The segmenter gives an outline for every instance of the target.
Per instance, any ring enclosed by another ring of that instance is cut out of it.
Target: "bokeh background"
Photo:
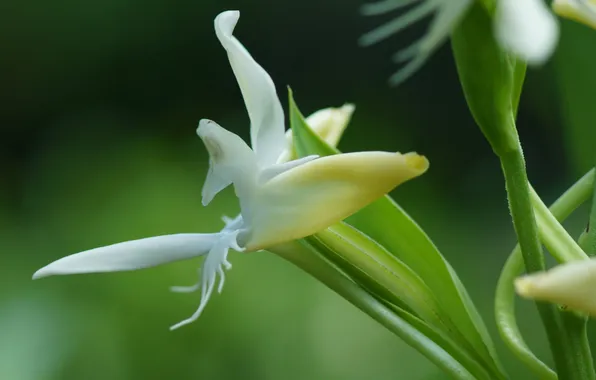
[[[199,119],[209,118],[247,138],[248,119],[226,56],[213,33],[212,20],[221,10],[240,9],[242,16],[235,33],[273,77],[283,102],[287,105],[286,86],[290,84],[304,113],[350,101],[358,108],[340,146],[342,150],[414,150],[426,154],[432,163],[428,174],[395,190],[394,197],[428,232],[459,273],[486,320],[507,365],[516,378],[530,378],[502,345],[493,325],[492,297],[499,271],[514,242],[499,165],[468,114],[447,43],[420,72],[399,88],[388,87],[387,79],[396,69],[389,56],[424,33],[424,22],[372,48],[358,47],[357,38],[393,16],[361,17],[357,0],[246,1],[82,0],[10,0],[0,5],[0,352],[1,380],[140,379],[348,379],[443,379],[443,375],[424,358],[339,297],[296,268],[269,253],[231,254],[232,265],[223,294],[214,297],[198,322],[171,333],[167,327],[192,314],[198,304],[199,294],[170,294],[168,286],[194,283],[200,260],[178,263],[137,272],[51,278],[33,282],[29,279],[36,269],[64,255],[109,243],[167,233],[219,230],[221,214],[233,215],[238,207],[228,190],[205,209],[199,203],[206,168],[206,151],[194,133]],[[561,43],[555,56],[545,67],[530,69],[520,111],[519,126],[533,184],[550,202],[594,163],[596,74],[594,68],[596,32],[563,21]],[[532,346],[549,361],[540,325],[532,306],[520,301],[520,322]],[[584,208],[567,225],[578,235],[588,212]]]

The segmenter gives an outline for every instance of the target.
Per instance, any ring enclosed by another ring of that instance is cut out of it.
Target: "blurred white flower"
[[[390,82],[395,85],[404,81],[414,74],[447,39],[466,13],[476,0],[382,0],[362,6],[362,11],[366,16],[378,15],[404,8],[409,8],[396,18],[366,34],[360,38],[361,44],[368,46],[383,40],[428,17],[434,16],[427,31],[423,37],[406,48],[396,53],[392,59],[397,63],[407,63],[391,77]],[[553,52],[558,40],[558,24],[542,0],[497,0],[494,24],[495,36],[503,48],[530,64],[539,64],[547,60]]]
[[[219,274],[218,292],[222,290],[224,282],[224,270],[232,267],[227,259],[229,249],[252,252],[313,234],[345,218],[386,193],[401,183],[422,174],[428,167],[427,159],[414,153],[366,152],[342,154],[319,158],[312,156],[286,162],[290,148],[284,130],[284,114],[271,78],[232,34],[239,17],[239,11],[226,11],[215,18],[215,33],[226,51],[243,96],[250,120],[252,150],[240,137],[209,120],[201,120],[197,132],[208,150],[210,166],[202,193],[202,205],[207,205],[215,195],[232,184],[240,204],[241,214],[233,219],[225,219],[226,226],[218,233],[188,233],[153,237],[116,244],[86,251],[62,258],[37,271],[33,278],[67,274],[134,270],[205,255],[199,283],[190,287],[174,287],[174,291],[184,292],[201,290],[201,301],[198,309],[191,317],[173,326],[173,329],[192,322],[198,318],[213,292]],[[338,110],[328,109],[309,117],[315,128],[329,142],[336,144],[354,108],[348,105]]]
[[[554,16],[546,6],[543,0],[498,0],[495,17],[495,36],[503,48],[529,64],[542,64],[551,56],[557,44],[559,35],[558,23]]]
[[[397,63],[406,63],[401,69],[390,78],[390,82],[394,85],[400,84],[416,72],[428,59],[448,38],[451,32],[457,25],[468,9],[472,5],[474,0],[383,0],[363,5],[362,14],[369,16],[379,15],[410,6],[412,7],[396,18],[361,37],[360,44],[367,46],[377,43],[426,18],[434,14],[434,17],[425,35],[408,47],[396,53],[392,59]]]

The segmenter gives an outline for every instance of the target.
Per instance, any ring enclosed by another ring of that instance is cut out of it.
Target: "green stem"
[[[297,266],[317,279],[378,322],[425,356],[446,373],[455,379],[470,380],[477,379],[456,360],[438,345],[398,316],[390,309],[333,267],[305,244],[298,241],[294,241],[268,249]]]
[[[580,238],[580,244],[585,253],[592,257],[596,256],[596,186],[593,186],[593,190],[591,210],[587,226],[585,231]]]
[[[541,242],[545,245],[549,252],[559,263],[563,263],[576,260],[587,260],[589,258],[584,251],[565,229],[544,203],[537,193],[530,186],[532,200],[537,222],[539,227],[539,231]]]
[[[573,379],[581,379],[592,380],[596,379],[596,374],[594,367],[591,351],[587,334],[587,318],[570,311],[563,311],[561,314],[562,323],[566,330],[567,334],[565,335],[566,341],[561,344],[574,354],[573,361],[574,367]]]
[[[513,280],[523,272],[524,266],[519,243],[510,255],[501,273],[497,286],[495,300],[495,314],[497,327],[503,340],[519,359],[527,365],[541,379],[556,379],[556,374],[534,355],[525,342],[518,327],[515,317],[515,294]],[[594,186],[595,170],[592,169],[573,185],[550,206],[550,212],[555,219],[562,222],[575,210],[589,198]]]
[[[497,152],[501,161],[502,169],[505,177],[511,215],[520,246],[526,270],[530,273],[545,270],[545,264],[530,196],[530,188],[525,168],[525,163],[521,147],[518,141],[516,149]],[[575,372],[573,360],[574,354],[561,345],[564,340],[565,332],[560,320],[560,316],[555,306],[537,301],[536,305],[544,325],[559,377],[562,378],[575,379],[571,376],[567,377],[562,374]]]

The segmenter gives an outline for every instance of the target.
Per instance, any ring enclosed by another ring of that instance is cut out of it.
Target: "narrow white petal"
[[[218,235],[217,240],[207,255],[203,264],[201,273],[200,284],[198,287],[192,287],[192,290],[201,288],[201,299],[199,307],[191,317],[171,326],[170,330],[173,330],[196,321],[203,311],[211,297],[213,292],[218,274],[220,275],[220,282],[218,286],[218,292],[221,293],[225,280],[223,268],[230,269],[231,265],[227,260],[227,256],[230,248],[235,249],[238,247],[237,238],[239,230],[231,231],[222,230]]]
[[[227,52],[230,63],[242,93],[251,123],[251,139],[252,147],[256,153],[261,167],[276,163],[284,148],[284,116],[283,109],[277,95],[274,83],[266,71],[256,62],[245,48],[232,34],[240,15],[238,11],[226,11],[217,16],[214,23],[217,36],[221,44]]]
[[[246,223],[251,229],[245,245],[248,251],[263,249],[269,246],[287,241],[301,238],[317,232],[347,217],[391,190],[398,185],[425,172],[428,167],[428,162],[425,158],[414,153],[405,154],[384,152],[362,152],[335,155],[319,158],[277,175],[258,188],[250,202],[251,208],[249,212],[242,211]]]
[[[56,275],[62,275],[86,273],[113,272],[141,269],[180,260],[192,258],[207,253],[213,246],[217,240],[217,234],[174,234],[147,238],[120,243],[93,249],[68,256],[60,259],[40,269],[33,275],[33,279]]]
[[[551,56],[557,44],[559,33],[558,24],[554,16],[546,6],[542,0],[498,0],[495,18],[495,36],[503,48],[530,64],[542,64]]]
[[[235,218],[230,218],[226,216],[222,216],[222,220],[225,224],[224,230],[228,230],[228,231],[241,229],[243,225],[244,224],[243,219],[241,214],[238,214]]]
[[[406,48],[396,53],[393,59],[398,63],[406,63],[403,67],[389,79],[393,85],[398,85],[413,75],[448,38],[453,28],[466,13],[467,9],[472,5],[474,0],[386,0],[363,5],[363,13],[367,15],[376,15],[384,13],[409,5],[415,4],[392,20],[361,37],[360,43],[364,45],[370,45],[385,39],[422,20],[434,12],[435,15],[429,26],[428,30],[424,36]]]
[[[190,286],[174,286],[170,287],[170,291],[177,293],[191,293],[196,291],[200,289],[201,280],[201,271],[199,268],[198,273],[198,281],[194,284]]]
[[[204,143],[209,153],[210,159],[210,167],[203,187],[202,196],[202,201],[203,205],[207,205],[217,193],[233,182],[236,192],[239,196],[245,192],[249,192],[258,174],[256,159],[254,153],[240,137],[233,133],[226,130],[213,121],[204,119],[200,121],[197,133]]]
[[[535,273],[516,279],[515,284],[517,292],[523,297],[538,300],[547,301],[566,306],[572,309],[587,313],[592,316],[596,316],[596,294],[593,292],[596,287],[596,259],[581,261],[575,261],[559,265],[548,271],[539,273]]]

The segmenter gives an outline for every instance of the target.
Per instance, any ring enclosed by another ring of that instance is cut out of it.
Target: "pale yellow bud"
[[[596,259],[574,261],[557,266],[550,270],[545,272],[536,273],[521,277],[515,280],[515,286],[517,293],[523,297],[542,301],[546,301],[568,307],[573,310],[576,310],[596,317],[596,267]]]
[[[326,142],[329,146],[336,147],[350,121],[355,108],[354,104],[345,104],[340,107],[331,107],[319,110],[315,112],[306,118],[306,123],[315,133],[319,138]],[[293,134],[290,128],[286,133],[286,148],[280,157],[279,162],[288,162],[291,158],[291,151],[293,144]]]

